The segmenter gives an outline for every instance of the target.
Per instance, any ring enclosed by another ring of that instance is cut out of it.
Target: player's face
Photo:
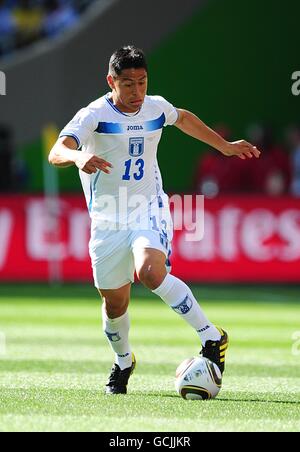
[[[115,105],[123,112],[136,112],[143,104],[147,91],[148,79],[146,70],[142,68],[136,69],[124,69],[119,76],[115,77],[108,75],[107,80],[109,85],[113,91],[113,100]]]

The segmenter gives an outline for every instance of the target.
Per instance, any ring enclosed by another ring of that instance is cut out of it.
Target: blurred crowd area
[[[220,194],[260,194],[272,197],[290,195],[300,198],[300,125],[289,126],[284,133],[284,139],[280,141],[276,140],[274,130],[269,125],[253,124],[246,131],[246,139],[262,151],[261,157],[244,160],[234,157],[228,158],[213,149],[208,150],[200,159],[195,173],[194,186],[195,191],[213,199]],[[230,129],[224,125],[219,125],[213,128],[228,141],[233,141]]]
[[[77,23],[80,16],[94,0],[0,0],[0,56],[9,55],[18,49],[23,48],[42,38],[52,38],[57,36]]]
[[[191,190],[196,193],[203,194],[210,199],[219,195],[236,194],[259,194],[273,197],[289,195],[300,197],[300,125],[289,126],[285,132],[285,138],[279,142],[275,140],[272,127],[255,124],[248,128],[246,139],[263,151],[259,159],[254,158],[246,160],[242,160],[236,157],[226,157],[214,149],[208,149],[204,153],[199,150],[199,161],[191,177],[193,177],[193,187],[187,187],[187,191]],[[30,192],[30,179],[29,172],[26,167],[26,163],[22,156],[16,152],[13,142],[13,131],[8,127],[0,124],[0,192],[20,192],[24,189]],[[229,129],[224,126],[217,126],[213,128],[229,141],[233,141]]]

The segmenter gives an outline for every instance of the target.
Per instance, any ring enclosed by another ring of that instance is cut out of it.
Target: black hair
[[[114,77],[120,75],[123,70],[132,68],[136,69],[143,68],[148,72],[148,69],[144,52],[140,49],[132,45],[122,47],[114,52],[110,59],[109,66],[109,73]]]

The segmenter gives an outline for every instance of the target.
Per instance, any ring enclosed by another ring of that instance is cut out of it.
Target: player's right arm
[[[96,173],[99,170],[109,174],[109,170],[112,166],[110,163],[100,157],[89,152],[83,152],[78,150],[81,146],[85,145],[87,151],[89,150],[88,144],[89,138],[93,133],[97,126],[97,115],[94,109],[90,107],[87,107],[80,110],[62,131],[57,141],[49,154],[49,162],[55,166],[63,168],[69,166],[76,165],[79,169],[88,174]]]
[[[100,170],[108,174],[110,173],[111,164],[105,160],[93,154],[87,153],[82,152],[77,150],[78,144],[74,138],[69,136],[65,136],[59,138],[54,146],[50,152],[48,160],[50,164],[54,165],[54,166],[63,168],[71,166],[75,164],[79,169],[88,174],[96,173],[99,169]]]

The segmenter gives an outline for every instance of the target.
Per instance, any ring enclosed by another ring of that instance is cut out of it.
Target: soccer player
[[[106,394],[126,394],[129,378],[135,367],[136,360],[129,343],[129,317],[127,312],[135,270],[140,281],[167,304],[197,332],[202,344],[202,355],[216,363],[223,374],[225,363],[225,352],[228,346],[228,334],[210,322],[187,285],[169,272],[172,234],[172,223],[167,195],[163,191],[162,179],[157,161],[157,149],[164,126],[175,126],[185,133],[215,148],[226,156],[236,156],[242,159],[259,157],[260,151],[246,141],[228,142],[208,127],[191,112],[175,107],[162,97],[147,95],[148,70],[143,51],[133,46],[127,46],[115,51],[110,60],[107,81],[111,91],[78,112],[62,131],[49,156],[49,162],[58,167],[66,167],[74,164],[78,167],[92,223],[91,228],[90,253],[95,284],[103,300],[103,329],[115,354],[115,361],[106,388]],[[138,197],[139,202],[139,222],[134,215]]]

